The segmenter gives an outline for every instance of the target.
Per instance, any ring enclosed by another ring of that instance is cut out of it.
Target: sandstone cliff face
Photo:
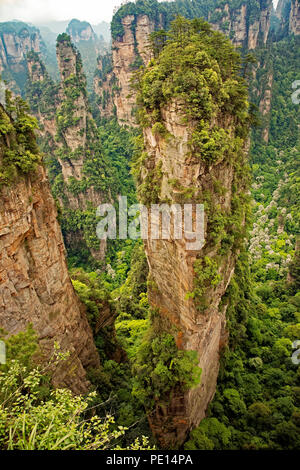
[[[99,56],[97,60],[97,70],[94,79],[93,89],[97,97],[97,101],[98,107],[101,117],[106,118],[110,118],[115,114],[114,95],[114,87],[116,80],[115,76],[110,66],[112,59],[110,54],[104,56]],[[108,65],[108,70],[105,69],[105,65]]]
[[[69,24],[67,28],[66,33],[70,35],[72,42],[77,43],[81,41],[96,41],[97,37],[91,25],[87,22],[85,22],[73,19]]]
[[[57,48],[57,58],[61,81],[60,85],[55,86],[46,73],[44,67],[36,56],[28,59],[28,66],[31,84],[35,85],[38,81],[41,85],[40,105],[43,100],[43,106],[37,106],[35,113],[42,125],[41,137],[43,141],[47,143],[50,152],[58,162],[60,167],[64,186],[63,190],[56,195],[64,209],[85,211],[91,207],[95,209],[103,202],[104,196],[103,191],[96,189],[93,185],[86,182],[88,175],[85,170],[85,165],[87,158],[91,158],[97,151],[95,147],[98,141],[97,130],[90,111],[86,90],[86,81],[83,73],[80,55],[68,38],[59,42]],[[91,248],[92,256],[98,260],[102,260],[105,255],[106,241],[101,241],[99,249]],[[84,190],[79,189],[76,194],[69,189],[70,182],[74,181],[80,184],[84,179],[86,183]],[[51,109],[44,103],[50,100],[53,105]],[[98,179],[106,177],[102,173]],[[69,241],[68,234],[64,240]],[[76,238],[73,231],[71,237]],[[48,95],[53,91],[52,96]]]
[[[95,367],[99,366],[99,359],[93,341],[92,333],[87,321],[84,308],[75,294],[68,273],[65,257],[65,250],[54,201],[51,194],[45,170],[40,166],[35,174],[29,177],[20,178],[10,186],[4,186],[0,191],[0,327],[5,329],[9,334],[14,334],[25,329],[30,322],[37,333],[42,351],[47,362],[53,352],[54,340],[60,344],[62,351],[69,351],[71,356],[54,371],[53,382],[56,387],[67,387],[76,393],[85,393],[89,386],[85,369],[90,366]],[[0,144],[0,161],[1,161],[6,143],[2,140]]]
[[[291,8],[289,22],[289,32],[293,34],[298,35],[300,34],[300,4],[299,0],[292,0],[291,3]]]
[[[32,27],[20,22],[11,22],[7,23],[2,23],[0,30],[0,72],[3,76],[9,82],[9,86],[14,92],[19,93],[23,91],[27,75],[26,56],[27,53],[32,50],[36,52],[44,51],[45,47],[38,29]]]
[[[221,31],[230,37],[234,45],[246,47],[251,50],[257,48],[260,39],[261,44],[266,44],[268,38],[270,26],[270,22],[272,7],[271,2],[268,7],[260,10],[259,15],[254,19],[251,18],[251,8],[245,1],[238,9],[233,9],[229,3],[225,4],[223,8],[218,8],[213,12],[209,14],[208,21],[211,22],[215,30]],[[219,16],[221,18],[216,21],[215,18]]]
[[[149,34],[155,30],[162,29],[165,25],[166,19],[162,13],[155,22],[146,15],[125,15],[121,20],[123,35],[113,40],[112,47],[112,71],[100,81],[94,81],[94,88],[96,95],[100,97],[99,111],[105,117],[111,115],[115,105],[118,120],[121,125],[136,125],[134,114],[135,102],[135,94],[131,87],[131,79],[133,70],[142,64],[147,65],[151,57],[149,48],[147,47]],[[230,37],[234,45],[254,49],[260,44],[266,44],[269,35],[272,4],[271,0],[253,17],[253,13],[247,2],[243,2],[239,8],[235,9],[228,3],[210,12],[207,19],[212,25],[215,30],[221,31]],[[103,92],[107,97],[110,89],[110,102],[107,106],[107,101],[103,100]],[[112,82],[117,86],[112,97],[111,88]]]
[[[196,259],[207,257],[213,259],[217,254],[220,245],[206,243],[201,250],[187,251],[186,240],[148,240],[144,243],[150,270],[150,279],[148,293],[151,306],[158,309],[162,318],[167,318],[170,323],[178,329],[176,341],[180,349],[197,351],[199,356],[199,365],[202,369],[201,385],[187,392],[174,390],[170,403],[164,407],[158,405],[149,418],[151,428],[162,446],[166,448],[177,443],[182,443],[190,429],[198,425],[205,415],[206,409],[214,394],[219,370],[220,351],[227,341],[226,322],[226,305],[220,305],[234,272],[237,254],[230,250],[219,263],[218,272],[221,280],[216,286],[210,285],[205,295],[207,306],[200,314],[193,299],[186,295],[194,289],[195,272],[194,267]],[[199,202],[205,194],[210,194],[212,204],[219,208],[224,215],[230,213],[233,195],[233,187],[236,183],[234,166],[221,158],[216,164],[207,165],[191,155],[189,143],[193,126],[182,122],[184,109],[180,103],[173,101],[162,111],[165,127],[170,134],[168,138],[153,135],[151,128],[144,129],[145,149],[148,155],[143,172],[143,179],[154,168],[160,167],[162,177],[160,183],[159,197],[161,201],[168,201],[172,203],[183,203],[184,197],[182,189],[191,190],[194,195],[189,202]],[[215,190],[214,181],[222,181],[223,190],[222,195]],[[204,228],[206,241],[209,237],[208,218],[205,216]],[[171,183],[176,180],[176,187]],[[233,124],[228,120],[229,127]]]
[[[137,68],[142,64],[147,65],[150,59],[150,52],[147,47],[149,34],[155,30],[156,26],[154,21],[149,19],[148,15],[139,15],[136,19],[134,15],[127,15],[121,21],[125,33],[120,37],[113,41],[112,48],[112,70],[101,82],[97,82],[95,89],[96,94],[101,97],[106,90],[111,90],[111,82],[116,85],[115,90],[112,97],[113,103],[110,103],[105,111],[101,102],[99,107],[100,112],[104,117],[108,116],[115,106],[117,117],[120,124],[135,126],[136,123],[134,115],[135,101],[135,95],[131,88],[131,79],[133,70]]]
[[[135,35],[132,29],[132,26],[135,19],[134,15],[128,15],[122,19],[122,23],[124,30],[124,35],[113,42],[112,49],[113,72],[115,76],[118,87],[114,100],[116,106],[118,119],[120,123],[131,125],[135,125],[135,120],[133,115],[133,111],[135,106],[135,96],[132,92],[130,81],[134,67],[134,64],[139,54],[142,59],[142,63],[146,64],[149,59],[149,54],[146,47],[148,42],[148,35],[155,30],[155,24],[146,15],[138,16],[136,20],[136,24]]]

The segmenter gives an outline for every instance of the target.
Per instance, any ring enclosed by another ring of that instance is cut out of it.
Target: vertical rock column
[[[289,24],[289,32],[293,34],[298,35],[300,34],[300,4],[299,0],[292,0],[291,2],[291,6]]]
[[[195,44],[189,39],[184,47],[169,42],[155,62],[150,64],[140,81],[139,102],[143,102],[144,130],[144,150],[139,166],[138,189],[140,201],[146,204],[155,203],[189,204],[203,203],[205,208],[204,230],[205,234],[205,245],[191,250],[187,249],[188,239],[176,240],[172,231],[170,239],[146,240],[145,247],[150,270],[148,294],[151,306],[159,312],[161,331],[167,323],[176,329],[175,338],[179,349],[197,351],[202,374],[200,385],[188,391],[179,388],[170,393],[169,402],[163,405],[158,401],[154,410],[149,413],[150,424],[161,445],[166,448],[182,443],[188,431],[199,424],[215,392],[219,368],[220,351],[226,343],[226,307],[225,294],[235,270],[235,266],[245,235],[245,221],[248,180],[248,174],[245,149],[247,131],[242,136],[240,128],[246,128],[247,112],[246,91],[236,73],[225,69],[228,65],[223,62],[221,49],[218,66],[205,50],[205,41],[193,38]],[[217,104],[224,90],[228,90],[229,82],[233,85],[222,105]],[[220,34],[209,32],[209,37],[215,38],[216,51],[220,45]],[[213,109],[210,118],[206,108],[203,90]],[[162,91],[159,100],[153,94],[158,80]],[[228,41],[223,51],[233,50]],[[219,76],[213,74],[211,69],[218,70]]]
[[[93,341],[93,337],[85,313],[85,309],[75,294],[67,269],[63,239],[57,219],[57,212],[50,190],[45,170],[40,166],[29,176],[19,177],[9,185],[5,185],[0,188],[0,326],[10,335],[23,331],[31,323],[38,336],[38,340],[43,353],[44,361],[48,362],[52,354],[55,340],[60,344],[62,351],[71,353],[69,358],[61,363],[54,371],[53,382],[55,386],[68,387],[75,393],[85,393],[88,389],[89,383],[86,377],[86,368],[99,366],[99,358]],[[0,140],[0,167],[7,148],[16,137],[12,131]],[[5,114],[5,110],[1,109],[1,119]]]

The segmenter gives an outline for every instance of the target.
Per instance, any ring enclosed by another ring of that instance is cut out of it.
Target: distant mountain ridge
[[[83,65],[88,82],[89,88],[91,91],[93,81],[94,73],[97,67],[97,56],[106,52],[109,46],[109,38],[106,42],[103,36],[108,37],[109,25],[104,22],[96,26],[99,37],[89,22],[72,19],[70,22],[66,21],[52,22],[36,25],[25,23],[17,20],[0,23],[0,74],[14,93],[24,95],[26,81],[28,77],[28,72],[26,60],[27,53],[32,51],[38,53],[45,64],[52,78],[57,79],[59,75],[56,57],[56,41],[57,35],[66,31],[70,36],[82,54],[83,60]],[[104,35],[101,34],[102,28]]]
[[[38,23],[35,23],[35,26],[39,28],[40,30],[46,28],[57,35],[65,32],[70,22],[75,20],[69,19],[71,20],[59,21],[54,21]],[[103,38],[106,42],[110,42],[110,24],[104,21],[100,22],[102,23],[94,24],[89,23],[98,37],[103,36]],[[76,19],[77,22],[81,20]],[[82,20],[81,23],[85,23]]]
[[[39,30],[34,26],[32,26],[20,21],[11,21],[9,22],[0,23],[0,73],[4,79],[8,82],[9,87],[16,93],[21,93],[24,89],[27,76],[26,54],[31,51],[41,53],[46,61],[47,49]]]

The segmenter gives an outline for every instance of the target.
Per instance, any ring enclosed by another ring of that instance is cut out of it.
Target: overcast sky
[[[0,0],[0,22],[15,19],[22,20],[26,22],[39,23],[39,22],[57,20],[68,20],[74,18],[81,20],[85,20],[93,24],[96,24],[102,21],[110,21],[112,17],[114,7],[121,4],[122,0]],[[279,0],[272,0],[276,5]]]

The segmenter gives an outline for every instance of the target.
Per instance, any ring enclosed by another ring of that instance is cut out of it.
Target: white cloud
[[[121,0],[0,0],[0,21],[8,21],[14,19],[21,20],[27,22],[39,22],[57,20],[68,20],[74,18],[88,21],[94,24],[103,21],[110,21],[112,16],[114,7],[120,5]]]

